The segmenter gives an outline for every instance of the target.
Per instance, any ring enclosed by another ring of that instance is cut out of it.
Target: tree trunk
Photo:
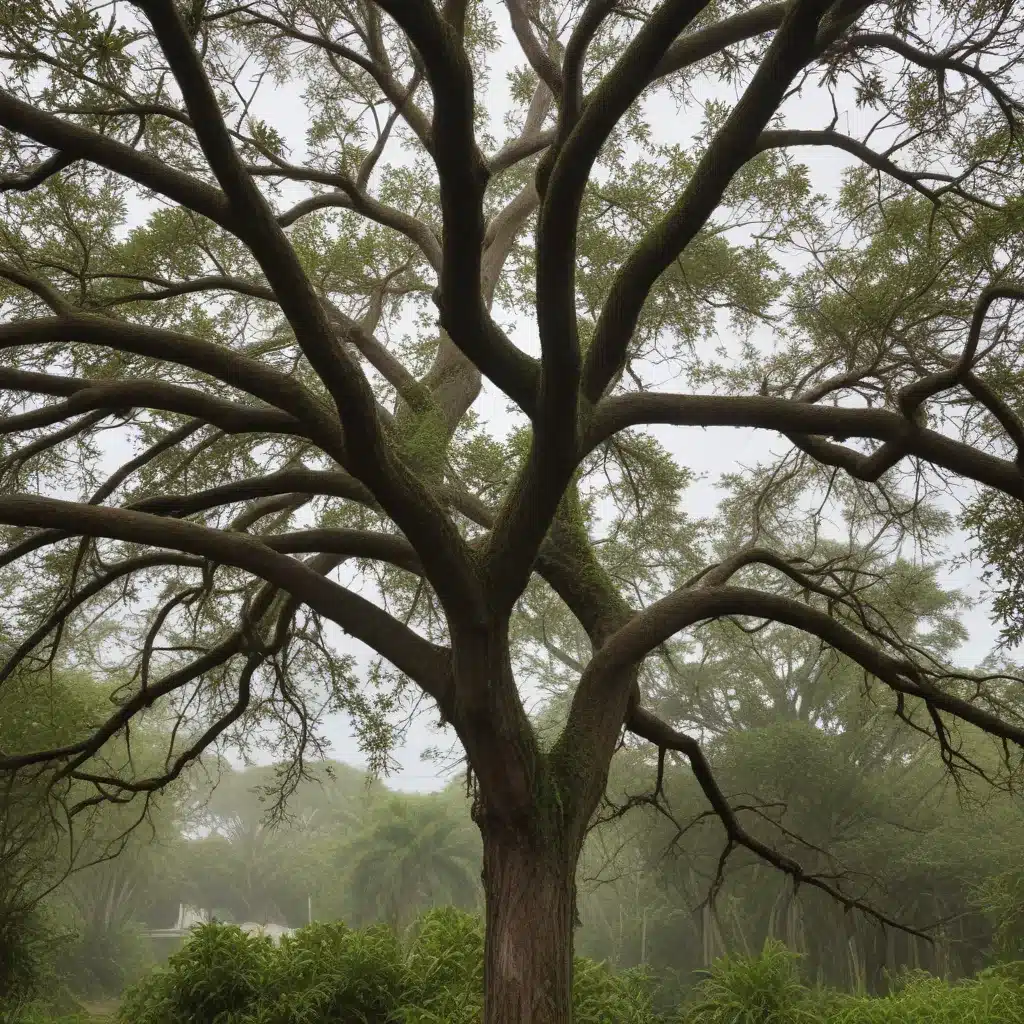
[[[602,791],[618,732],[612,733],[603,763],[588,749],[577,756],[570,773],[561,759],[542,751],[517,691],[509,654],[507,617],[482,627],[458,630],[452,625],[455,690],[451,719],[463,743],[477,787],[472,814],[482,834],[485,907],[484,1024],[570,1024],[572,1011],[573,930],[575,921],[575,874],[586,826]]]
[[[484,1024],[570,1024],[571,1004],[576,853],[563,835],[510,828],[506,825],[484,825],[484,880],[486,912]]]

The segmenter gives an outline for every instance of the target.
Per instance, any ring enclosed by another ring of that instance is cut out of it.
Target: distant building
[[[174,928],[152,929],[145,933],[152,939],[186,939],[193,928],[199,925],[209,923],[215,919],[210,910],[190,906],[185,904],[179,904],[179,912]],[[244,922],[239,925],[240,929],[250,935],[265,935],[277,944],[284,935],[290,935],[296,930],[274,922]]]
[[[245,922],[239,925],[240,929],[250,935],[262,935],[270,938],[273,942],[278,943],[282,937],[293,934],[295,930],[279,924],[271,922],[263,924],[259,924],[252,922]]]
[[[145,933],[152,938],[174,938],[187,936],[193,927],[210,922],[211,916],[209,911],[184,904],[180,904],[176,923],[172,928],[152,929]]]

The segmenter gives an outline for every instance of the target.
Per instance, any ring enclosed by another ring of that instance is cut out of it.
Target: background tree
[[[40,973],[49,960],[43,950],[55,938],[40,908],[43,901],[68,875],[75,863],[67,838],[66,821],[46,795],[51,772],[46,767],[26,773],[5,773],[0,794],[0,1008],[30,997],[43,980]],[[89,699],[100,696],[85,685],[70,686],[64,676],[50,680],[55,702],[44,698],[39,686],[27,686],[17,677],[10,679],[0,695],[0,749],[15,750],[22,744],[51,745],[68,742],[89,719]]]
[[[666,765],[662,801],[653,807],[644,783],[652,768],[642,745],[627,746],[609,784],[609,800],[583,856],[581,950],[627,965],[642,962],[686,972],[706,968],[721,952],[755,953],[768,938],[778,938],[805,955],[811,975],[839,988],[885,990],[889,977],[904,967],[926,966],[937,974],[970,975],[985,960],[993,933],[982,917],[973,889],[1003,886],[1020,838],[1020,799],[1013,791],[993,793],[983,780],[952,780],[930,738],[900,723],[891,694],[867,687],[859,667],[804,635],[768,626],[749,633],[730,622],[715,622],[697,630],[700,643],[678,639],[664,649],[657,670],[647,667],[652,706],[675,727],[701,733],[716,775],[758,837],[817,872],[844,874],[848,885],[889,916],[932,933],[936,943],[872,926],[811,889],[794,885],[755,858],[731,857],[714,901],[706,898],[720,867],[721,843],[693,777]],[[937,589],[933,569],[900,565],[884,568],[876,557],[872,602],[935,658],[947,656],[962,631],[956,616],[963,599]],[[987,769],[994,767],[981,736],[964,734],[961,741]]]
[[[268,816],[268,803],[286,766],[250,767],[243,771],[224,770],[212,792],[201,796],[202,836],[185,839],[176,846],[179,866],[173,886],[180,900],[213,912],[220,920],[272,922],[300,928],[312,914],[317,921],[340,919],[362,925],[380,919],[400,930],[426,909],[449,905],[472,909],[478,903],[480,850],[464,795],[456,787],[431,795],[395,794],[362,771],[333,761],[311,772],[292,792],[281,817]]]
[[[159,791],[213,744],[270,742],[291,766],[279,788],[297,786],[326,711],[354,711],[368,751],[380,751],[393,695],[360,691],[338,628],[371,649],[375,682],[417,686],[459,736],[476,789],[474,815],[483,839],[487,1024],[569,1019],[576,864],[623,730],[653,746],[658,800],[668,752],[683,755],[731,850],[739,846],[803,883],[869,912],[852,887],[763,840],[726,796],[701,741],[653,712],[644,667],[671,639],[710,619],[773,623],[814,636],[892,692],[894,713],[937,741],[949,770],[1006,780],[1024,733],[1005,670],[966,674],[937,659],[864,593],[863,545],[926,543],[943,524],[928,496],[955,481],[1024,498],[1019,388],[1021,107],[1011,72],[1024,44],[1015,2],[910,5],[818,0],[763,4],[507,2],[506,22],[517,49],[506,118],[491,117],[480,101],[502,40],[488,5],[468,0],[337,3],[140,0],[116,11],[85,0],[0,5],[4,321],[2,325],[4,593],[18,631],[0,679],[75,656],[118,669],[114,710],[71,742],[0,753],[5,774],[52,764],[55,780],[93,789],[86,801],[122,800]],[[744,514],[725,535],[695,539],[679,505],[686,473],[645,428],[651,425],[760,427],[790,442],[783,456],[733,481]],[[548,637],[531,632],[537,604],[563,604],[557,647],[581,670],[554,739],[543,742],[526,714],[522,690]],[[148,708],[174,723],[161,768],[104,754]],[[796,152],[830,146],[858,161],[839,197],[816,196]],[[678,142],[656,134],[645,102],[660,95],[687,105],[693,136]],[[276,127],[264,97],[287,84],[301,89],[305,136]],[[1004,745],[1001,763],[959,742],[958,721]],[[513,406],[508,418],[481,419],[484,380]],[[698,86],[719,76],[732,95],[699,105]],[[815,95],[824,114],[813,129],[792,119]],[[842,111],[871,110],[863,131],[839,129]],[[793,549],[785,528],[801,517],[815,528]],[[849,542],[841,552],[824,539],[837,520]]]
[[[121,982],[122,961],[138,961],[138,938],[130,927],[158,896],[164,854],[185,822],[177,802],[183,790],[182,779],[148,804],[95,801],[92,787],[59,777],[52,764],[42,764],[25,771],[6,773],[0,811],[0,1000],[29,997],[34,990],[70,979],[82,989],[94,986],[115,990]],[[48,671],[44,674],[10,677],[0,694],[0,746],[9,752],[70,744],[109,711],[109,689],[81,673]],[[131,760],[153,771],[153,746],[166,744],[167,737],[137,721]],[[129,751],[122,738],[105,746],[102,764],[113,771],[127,763]]]
[[[284,809],[275,803],[280,776],[289,766],[250,767],[240,772],[223,766],[212,792],[200,792],[197,807],[201,837],[194,835],[183,844],[176,888],[181,901],[213,912],[218,919],[236,922],[276,923],[298,928],[307,922],[312,905],[318,919],[350,916],[351,908],[338,902],[346,883],[345,858],[338,853],[355,841],[382,790],[361,771],[335,761],[310,769],[309,777],[296,786]]]
[[[470,909],[477,901],[480,855],[479,845],[467,828],[471,823],[452,806],[436,796],[414,798],[395,798],[377,812],[365,833],[348,846],[347,855],[354,859],[346,882],[350,889],[356,917],[364,921],[382,920],[398,929],[406,927],[423,911],[435,906],[451,905]]]

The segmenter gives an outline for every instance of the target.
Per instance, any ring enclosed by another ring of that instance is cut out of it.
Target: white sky
[[[746,429],[655,427],[653,432],[675,457],[698,477],[686,494],[686,511],[697,518],[713,513],[720,496],[715,484],[721,475],[760,462],[773,451],[782,452],[788,444],[771,433]],[[394,789],[424,792],[440,788],[447,779],[439,766],[421,759],[425,749],[435,747],[446,749],[455,741],[451,731],[440,732],[432,725],[436,716],[430,712],[415,719],[407,730],[405,742],[393,752],[399,769],[388,778],[388,785]],[[278,129],[292,148],[291,160],[302,162],[308,113],[299,86],[293,83],[264,92],[252,111]],[[965,622],[971,637],[960,653],[962,663],[977,663],[990,651],[996,636],[976,573],[965,567],[944,577],[945,584],[965,590],[974,600]],[[486,96],[496,133],[508,103],[506,72],[524,60],[509,30],[503,4],[494,2],[495,16],[504,39],[504,48],[489,61],[491,78]],[[661,93],[647,101],[648,116],[659,142],[687,142],[700,122],[700,108],[692,106],[680,111],[670,98]],[[825,148],[803,148],[797,158],[810,169],[813,190],[833,195],[839,187],[843,170],[854,162],[844,154]],[[832,109],[827,97],[811,88],[807,96],[789,104],[785,111],[789,127],[822,128],[832,119]],[[355,765],[364,763],[347,718],[337,715],[328,722],[327,733],[333,745],[332,757]],[[476,408],[499,437],[507,400],[487,384]],[[842,113],[838,128],[855,136],[867,117],[851,104]],[[734,98],[735,93],[712,83],[706,85],[706,97]],[[295,185],[284,192],[283,204],[307,194]],[[108,454],[119,462],[125,454],[123,450]],[[400,156],[392,145],[388,152],[392,161]],[[356,641],[347,641],[353,650],[364,650]],[[958,546],[961,538],[953,537],[952,546]],[[763,340],[770,347],[770,336]]]

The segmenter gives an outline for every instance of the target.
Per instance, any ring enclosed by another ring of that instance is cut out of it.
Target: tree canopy
[[[271,742],[285,763],[284,792],[323,748],[323,715],[351,711],[368,751],[385,747],[395,695],[413,686],[457,733],[475,788],[474,815],[483,836],[488,1024],[569,1019],[576,862],[622,736],[649,748],[654,801],[662,800],[665,757],[681,754],[727,841],[851,907],[884,917],[845,884],[758,836],[712,770],[704,736],[760,700],[791,701],[794,679],[750,670],[734,652],[714,668],[748,681],[716,707],[660,700],[666,674],[707,670],[718,631],[767,629],[807,688],[792,710],[838,720],[850,710],[829,697],[833,671],[861,674],[866,699],[937,745],[949,770],[1007,782],[1024,741],[1016,677],[1004,656],[970,671],[951,663],[957,633],[945,598],[914,610],[905,589],[953,521],[945,495],[976,502],[961,519],[1003,590],[1004,640],[1020,638],[1016,535],[1024,489],[1021,378],[1022,98],[1013,70],[1024,55],[1024,10],[1012,0],[912,3],[508,0],[500,10],[479,0],[140,0],[115,7],[87,0],[0,3],[0,265],[1,584],[9,612],[0,687],[76,660],[109,671],[111,710],[67,742],[4,741],[4,777],[45,767],[92,803],[148,799],[216,743]],[[687,438],[673,454],[667,428],[751,427],[779,439],[774,456],[731,478],[720,514],[710,522],[686,516]],[[167,726],[162,758],[106,757],[144,713]],[[523,705],[526,685],[569,680],[559,720],[538,732]],[[823,195],[801,158],[824,147],[850,158],[840,189]],[[370,649],[369,689],[342,633]]]

